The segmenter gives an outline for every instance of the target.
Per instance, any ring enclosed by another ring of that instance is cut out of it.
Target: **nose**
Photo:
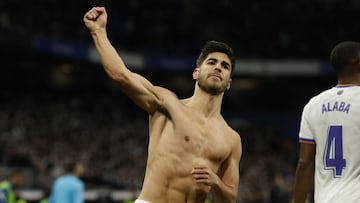
[[[220,72],[221,72],[221,64],[217,64],[215,67],[215,71]]]

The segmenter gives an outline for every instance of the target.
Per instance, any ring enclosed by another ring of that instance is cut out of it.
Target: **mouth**
[[[220,80],[222,80],[222,77],[220,75],[216,74],[209,74],[209,78],[216,78]]]

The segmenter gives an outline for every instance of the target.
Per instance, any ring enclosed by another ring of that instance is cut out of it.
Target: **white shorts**
[[[150,203],[150,202],[138,199],[136,199],[134,203]]]

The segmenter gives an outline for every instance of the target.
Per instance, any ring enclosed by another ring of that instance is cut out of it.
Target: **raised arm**
[[[94,7],[86,13],[83,19],[86,26],[90,32],[97,50],[100,56],[102,64],[107,74],[118,83],[122,91],[132,99],[139,106],[151,114],[160,109],[164,96],[164,89],[159,87],[154,86],[146,79],[138,74],[132,72],[128,69],[119,55],[108,39],[106,28],[107,20],[107,14],[104,7]]]

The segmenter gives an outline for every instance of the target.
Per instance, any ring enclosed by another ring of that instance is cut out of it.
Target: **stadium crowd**
[[[70,95],[47,92],[39,93],[35,91],[20,95],[7,95],[7,101],[3,101],[0,113],[0,145],[1,153],[0,162],[2,166],[27,168],[32,170],[33,180],[28,186],[32,188],[41,188],[48,187],[56,177],[62,173],[62,163],[69,157],[81,159],[86,165],[86,171],[84,177],[87,189],[105,187],[128,190],[141,188],[146,163],[147,145],[147,115],[139,110],[124,96],[105,93]],[[294,170],[296,153],[293,143],[286,139],[277,139],[279,133],[269,126],[259,127],[246,126],[237,129],[242,136],[244,147],[244,153],[240,171],[241,175],[241,182],[239,190],[239,202],[249,203],[254,202],[282,202],[278,198],[289,198]]]
[[[32,167],[38,174],[45,175],[45,178],[52,178],[60,174],[62,164],[67,158],[74,157],[85,162],[87,166],[87,171],[86,175],[94,180],[103,181],[107,180],[107,184],[111,184],[116,188],[130,188],[140,186],[146,161],[147,126],[145,121],[140,119],[125,105],[123,101],[100,96],[96,98],[76,97],[51,99],[47,94],[32,99],[34,95],[22,96],[14,101],[8,101],[1,110],[0,119],[2,159],[2,165],[18,167]],[[95,181],[95,184],[102,184]]]
[[[204,41],[215,39],[228,42],[232,46],[239,57],[256,59],[273,58],[285,59],[302,58],[326,59],[330,49],[336,41],[347,39],[359,39],[360,31],[354,26],[360,5],[358,1],[280,1],[242,1],[228,0],[220,1],[210,0],[192,1],[188,0],[126,1],[90,1],[50,0],[46,1],[34,0],[25,1],[15,0],[0,1],[0,51],[4,56],[3,67],[0,71],[2,82],[0,100],[0,166],[28,168],[33,171],[34,180],[27,185],[32,188],[49,187],[52,182],[62,171],[61,165],[67,157],[76,157],[86,162],[86,171],[84,177],[87,189],[103,186],[129,190],[141,187],[146,162],[147,146],[147,114],[136,107],[120,93],[112,90],[100,91],[88,91],[90,80],[81,85],[86,91],[69,91],[59,92],[50,88],[45,91],[20,83],[32,77],[38,78],[50,69],[49,61],[43,62],[40,56],[33,53],[23,62],[10,60],[6,61],[7,57],[20,60],[17,48],[25,46],[34,37],[39,36],[76,43],[91,44],[90,37],[82,22],[83,13],[92,6],[103,5],[108,8],[109,18],[109,35],[116,46],[124,49],[153,55],[196,56]],[[293,142],[272,126],[241,125],[236,128],[243,140],[244,151],[240,169],[241,178],[238,203],[275,203],[289,202],[297,155],[297,149]],[[266,102],[262,100],[250,101],[248,95],[236,92],[233,96],[236,100],[230,101],[226,106],[225,113],[234,116],[234,109],[245,108],[252,112],[254,103]],[[285,92],[294,90],[284,88],[280,91],[271,92],[272,99],[279,98],[282,108],[294,109],[291,105],[301,108],[297,102],[287,102],[279,97]],[[7,75],[6,72],[18,66],[34,69],[32,75],[20,74]],[[294,100],[312,96],[304,90],[288,98]],[[177,86],[172,88],[182,92],[182,87]],[[238,101],[247,102],[242,108]],[[21,55],[29,55],[28,48]],[[29,63],[35,55],[37,61]],[[83,80],[78,74],[77,80]]]
[[[0,29],[7,32],[20,33],[24,36],[32,37],[40,35],[53,39],[74,42],[90,43],[90,37],[83,25],[82,19],[84,12],[93,6],[106,6],[109,14],[109,34],[114,44],[122,49],[155,54],[183,56],[193,56],[198,53],[198,49],[206,40],[213,39],[229,42],[241,58],[327,58],[329,50],[335,42],[346,39],[359,39],[360,32],[356,27],[356,18],[360,4],[357,0],[345,1],[303,1],[299,0],[289,1],[280,0],[270,1],[245,1],[227,0],[223,1],[209,0],[194,1],[188,0],[153,0],[144,2],[139,0],[125,1],[102,1],[96,0],[75,2],[68,0],[51,0],[47,1],[35,0],[28,1],[14,0],[9,0],[0,2]]]

